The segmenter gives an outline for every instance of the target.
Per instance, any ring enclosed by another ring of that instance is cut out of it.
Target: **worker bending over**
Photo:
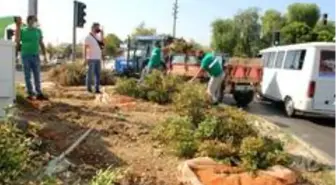
[[[151,53],[151,55],[147,65],[143,71],[142,71],[140,79],[139,83],[140,82],[142,82],[144,80],[145,76],[149,74],[152,70],[157,69],[159,70],[162,64],[161,62],[162,60],[162,55],[160,42],[156,42],[154,47]]]
[[[211,52],[204,54],[203,50],[197,53],[197,57],[201,60],[201,65],[199,70],[196,74],[190,81],[191,82],[195,80],[203,71],[205,71],[209,74],[210,78],[209,83],[208,81],[207,93],[210,97],[212,99],[212,103],[215,105],[219,103],[220,93],[221,87],[224,77],[224,72],[221,65],[220,60],[216,59],[213,53]]]

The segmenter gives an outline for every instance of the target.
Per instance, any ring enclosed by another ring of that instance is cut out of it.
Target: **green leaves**
[[[211,45],[215,50],[228,53],[232,56],[247,57],[251,57],[256,56],[260,49],[270,47],[272,43],[273,32],[277,31],[281,31],[280,40],[280,44],[288,44],[308,42],[313,41],[313,33],[317,34],[317,41],[332,41],[335,36],[335,23],[329,21],[327,26],[323,25],[318,21],[320,18],[320,9],[316,4],[308,3],[295,3],[288,6],[286,14],[282,15],[279,11],[272,9],[266,10],[261,16],[259,9],[252,7],[238,12],[232,19],[217,19],[212,22],[212,40]]]
[[[116,86],[116,92],[120,94],[126,95],[137,98],[141,98],[147,100],[161,104],[170,103],[172,100],[173,94],[178,91],[178,86],[182,83],[182,79],[176,76],[172,76],[170,75],[166,76],[160,71],[155,70],[147,76],[146,76],[142,84],[137,84],[137,81],[134,79],[118,79]]]
[[[29,158],[29,154],[30,150],[29,148],[31,141],[25,137],[24,133],[20,130],[13,124],[9,122],[1,122],[0,125],[0,170],[0,183],[8,184],[19,177],[24,171],[28,169]]]

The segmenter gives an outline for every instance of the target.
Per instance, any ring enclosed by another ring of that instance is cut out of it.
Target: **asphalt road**
[[[15,74],[15,78],[16,82],[23,83],[24,83],[24,76],[23,71],[16,71]],[[42,72],[41,74],[42,82],[45,75],[45,73]],[[31,79],[33,83],[33,75],[31,75]]]
[[[286,117],[282,107],[280,107],[270,102],[265,101],[261,102],[256,101],[252,103],[245,110],[254,114],[260,115],[264,117],[284,129],[289,131],[313,146],[325,153],[331,159],[335,162],[335,119],[310,118],[304,117],[290,118]],[[18,71],[16,73],[16,82],[24,82],[24,77],[22,72]],[[229,96],[225,98],[225,104],[234,104],[234,100]],[[42,81],[44,75],[42,73]]]
[[[248,106],[245,110],[251,113],[262,116],[272,122],[276,124],[280,127],[291,132],[309,144],[323,152],[331,160],[335,163],[335,119],[317,118],[302,117],[290,118],[286,117],[283,107],[280,106],[268,101],[255,101]],[[225,103],[230,104],[234,104],[234,100],[230,97],[225,97]]]

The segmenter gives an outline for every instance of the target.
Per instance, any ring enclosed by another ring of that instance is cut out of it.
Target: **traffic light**
[[[311,36],[311,41],[314,42],[318,41],[318,34],[316,33],[312,33]]]
[[[327,25],[328,14],[324,13],[326,14],[323,14],[323,19],[322,17],[323,25]]]
[[[74,1],[74,7],[75,19],[75,23],[76,27],[83,28],[86,22],[85,18],[86,14],[85,9],[86,9],[86,5],[83,3],[78,1]]]
[[[273,39],[274,37],[273,41],[273,45],[277,46],[278,45],[280,44],[280,32],[279,31],[275,31],[274,33],[273,31]]]

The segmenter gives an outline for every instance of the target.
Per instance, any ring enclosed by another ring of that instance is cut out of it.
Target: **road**
[[[245,110],[251,113],[262,116],[285,130],[287,130],[294,134],[309,144],[313,146],[321,151],[325,154],[334,162],[335,160],[335,119],[313,118],[304,117],[290,118],[286,117],[285,113],[282,107],[268,101],[255,101],[249,105],[249,107]],[[230,104],[234,104],[233,98],[229,97],[225,97],[225,103]]]
[[[16,82],[23,83],[24,83],[24,76],[23,71],[16,71],[15,74],[15,78]],[[43,79],[45,75],[46,74],[42,72],[41,76],[42,80],[43,80]],[[31,77],[33,83],[33,74]]]
[[[255,101],[249,105],[249,107],[245,110],[254,114],[260,115],[271,121],[279,126],[284,129],[289,131],[313,146],[330,156],[328,157],[335,161],[335,119],[317,119],[301,117],[295,118],[290,118],[286,117],[282,108],[273,104],[269,102],[259,102]],[[24,82],[23,72],[16,72],[16,78],[17,82]],[[231,97],[225,97],[225,103],[230,104],[235,104]],[[42,74],[43,79],[44,74]]]

